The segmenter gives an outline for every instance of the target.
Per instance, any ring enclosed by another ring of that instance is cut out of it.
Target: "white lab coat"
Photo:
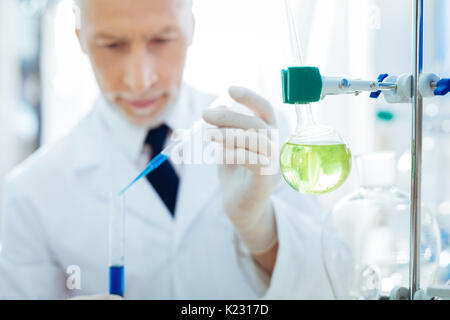
[[[165,206],[146,179],[141,180],[128,192],[126,197],[125,298],[138,299],[327,299],[332,297],[321,260],[320,245],[320,209],[313,198],[301,195],[291,190],[283,181],[272,197],[276,218],[279,240],[278,256],[273,274],[270,279],[257,267],[243,244],[239,239],[223,208],[216,165],[184,165],[176,211],[176,219],[172,219]],[[11,174],[5,186],[2,225],[2,251],[0,257],[0,298],[21,299],[59,299],[79,295],[108,293],[108,194],[137,175],[138,170],[109,137],[95,107],[92,112],[68,135],[55,144],[41,149],[22,164]],[[196,120],[211,100],[211,96],[204,95],[188,88],[179,103],[188,107],[177,110],[177,117]],[[81,289],[69,289],[65,281],[72,281],[67,272],[70,266],[78,266]]]

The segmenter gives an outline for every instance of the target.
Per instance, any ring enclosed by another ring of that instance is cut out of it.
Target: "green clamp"
[[[286,70],[282,69],[282,79],[283,101],[284,103],[293,104],[308,104],[308,103],[320,101],[323,84],[321,75],[319,69],[316,67],[290,67]]]

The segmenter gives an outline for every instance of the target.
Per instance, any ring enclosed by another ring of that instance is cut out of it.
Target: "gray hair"
[[[74,15],[75,13],[75,19],[76,27],[78,30],[81,26],[81,13],[80,4],[80,0],[74,0],[73,9]]]
[[[73,9],[76,19],[76,28],[78,28],[79,29],[81,25],[81,0],[73,0],[74,2]],[[193,0],[178,0],[181,1],[186,2],[186,4],[191,6],[191,8],[193,4]]]

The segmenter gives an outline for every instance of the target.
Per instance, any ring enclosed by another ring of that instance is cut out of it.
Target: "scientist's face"
[[[87,53],[90,59],[96,79],[103,94],[110,103],[120,109],[127,118],[137,125],[152,127],[159,124],[164,113],[173,103],[177,97],[181,85],[187,50],[192,41],[194,24],[190,1],[186,0],[82,0],[80,4],[81,8],[81,27],[76,31],[83,51]]]

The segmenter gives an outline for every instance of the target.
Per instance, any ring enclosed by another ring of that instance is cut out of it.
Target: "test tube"
[[[124,256],[125,234],[125,223],[124,206],[125,200],[124,195],[118,195],[114,193],[110,193],[109,218],[109,293],[116,295],[123,296],[125,287],[124,270]]]

